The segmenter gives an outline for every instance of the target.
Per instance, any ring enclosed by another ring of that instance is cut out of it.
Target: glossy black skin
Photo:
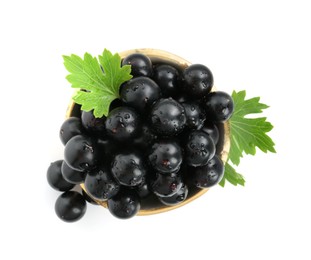
[[[82,189],[82,194],[85,200],[89,203],[96,206],[101,205],[99,204],[90,196]]]
[[[163,173],[172,173],[177,172],[180,168],[183,158],[182,154],[182,150],[180,146],[177,142],[168,140],[164,140],[157,142],[152,145],[148,158],[150,164],[154,170]]]
[[[69,167],[77,171],[85,171],[93,169],[97,165],[98,159],[98,149],[96,145],[96,141],[84,135],[77,135],[69,140],[65,147],[64,155],[65,161]]]
[[[136,137],[140,133],[142,125],[140,117],[134,109],[129,107],[124,106],[116,108],[109,112],[107,119],[105,123],[107,136],[111,138],[116,141],[122,142],[125,141],[129,141]]]
[[[137,195],[135,191],[127,189],[122,189],[117,195],[110,199],[108,199],[108,208],[111,214],[116,217],[122,219],[128,219],[136,215],[138,212],[140,208],[140,199],[138,195]]]
[[[201,131],[196,130],[196,131],[191,132],[189,136],[188,137],[185,147],[185,160],[187,164],[187,165],[196,167],[206,165],[210,159],[214,156],[216,151],[215,146],[213,141],[209,135]]]
[[[121,100],[128,106],[132,107],[140,113],[146,113],[152,104],[156,101],[161,98],[161,90],[159,86],[152,79],[145,77],[138,77],[132,79],[128,81],[121,87],[120,96]]]
[[[214,124],[210,122],[205,122],[205,124],[203,126],[200,130],[204,132],[209,135],[212,139],[215,145],[217,145],[217,144],[219,140],[219,132],[218,127]]]
[[[77,171],[68,166],[64,160],[62,163],[61,170],[63,178],[68,182],[74,184],[79,184],[84,182],[85,177],[86,173],[85,172]]]
[[[122,185],[127,186],[137,186],[143,182],[143,178],[146,174],[146,169],[142,155],[137,152],[133,151],[131,152],[124,152],[115,156],[112,161],[111,166],[111,170],[112,174],[117,181]]]
[[[209,188],[219,183],[223,177],[224,173],[224,167],[223,163],[219,158],[219,157],[215,155],[208,163],[207,165],[200,167],[189,167],[188,181],[189,185],[191,185],[195,186],[199,188]]]
[[[86,211],[87,205],[86,207],[86,202],[82,195],[79,193],[75,191],[67,191],[60,195],[56,201],[55,206],[55,211],[58,217],[62,220],[66,222],[73,222],[77,221],[83,217]]]
[[[210,92],[212,88],[213,84],[213,76],[211,72],[206,66],[199,64],[193,64],[186,68],[183,73],[184,81],[184,89],[186,93],[190,96],[194,98],[201,98]]]
[[[205,97],[203,105],[205,109],[207,119],[216,123],[222,123],[228,120],[231,116],[233,112],[234,108],[234,104],[232,98],[229,94],[226,93],[221,91],[216,91],[218,92],[212,92],[210,93]]]
[[[193,101],[190,101],[180,104],[184,107],[186,116],[186,126],[191,129],[200,129],[203,125],[206,119],[204,111],[199,105],[198,102]]]
[[[92,171],[86,175],[84,186],[85,185],[86,192],[96,199],[103,201],[104,201],[111,198],[117,194],[120,188],[120,186],[116,180],[113,177],[109,171],[106,167],[102,167],[100,168]]]
[[[173,97],[177,94],[179,85],[179,73],[176,68],[170,65],[164,64],[160,65],[155,66],[154,71],[153,78],[157,84],[158,84],[161,89],[162,93],[163,98],[169,97]]]
[[[64,145],[74,136],[83,134],[84,130],[82,124],[81,119],[76,117],[70,117],[64,121],[60,129],[59,136],[61,141]]]
[[[184,128],[186,123],[186,119],[185,112],[183,106],[178,103],[178,102],[171,98],[161,99],[154,104],[151,109],[150,115],[151,119],[151,129],[159,135],[164,136],[172,136],[176,135],[181,132]]]
[[[143,123],[141,133],[135,138],[133,139],[132,144],[140,150],[147,150],[151,145],[157,138],[157,137],[151,130],[149,125]]]
[[[167,174],[165,175],[160,173],[156,173],[155,179],[151,180],[151,188],[154,194],[159,197],[170,197],[177,193],[181,188],[183,184],[182,181],[181,176],[178,174]]]
[[[177,193],[170,197],[158,197],[158,198],[162,204],[169,206],[172,206],[177,205],[183,202],[187,198],[188,194],[188,189],[187,185],[183,184],[179,191]]]
[[[142,54],[137,53],[129,55],[122,60],[122,66],[127,65],[131,65],[131,75],[133,75],[133,77],[137,77],[142,76],[151,77],[153,72],[152,65],[150,58]]]
[[[82,111],[81,118],[82,124],[83,126],[89,134],[95,135],[98,136],[103,136],[105,133],[105,125],[106,117],[104,116],[100,118],[96,118],[93,113],[93,109],[92,111],[86,112],[87,111]]]
[[[52,162],[48,168],[47,173],[47,180],[50,186],[54,189],[58,191],[68,191],[72,189],[75,185],[66,181],[63,177],[61,169],[63,161],[64,160],[57,160],[59,161]]]

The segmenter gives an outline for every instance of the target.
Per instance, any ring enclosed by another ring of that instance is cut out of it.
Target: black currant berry
[[[164,173],[171,173],[175,172],[179,170],[183,159],[182,152],[182,150],[178,143],[174,141],[164,140],[157,142],[151,147],[151,151],[148,157],[150,163],[153,169],[159,172]]]
[[[55,204],[55,211],[58,217],[62,220],[66,222],[73,222],[77,221],[83,217],[86,211],[87,205],[86,207],[86,202],[82,195],[79,193],[75,191],[67,191],[59,196]]]
[[[59,134],[61,142],[62,142],[65,146],[67,142],[74,136],[83,134],[84,130],[81,121],[81,119],[76,117],[70,117],[64,121],[60,129],[60,133]]]
[[[161,64],[163,65],[159,65],[154,68],[154,73],[153,78],[157,84],[158,84],[161,89],[163,98],[164,97],[172,97],[176,95],[178,91],[179,78],[179,74],[177,70],[177,69],[172,66],[165,64]]]
[[[139,53],[136,53],[129,55],[123,59],[122,64],[122,66],[127,65],[131,65],[131,75],[133,75],[135,77],[142,76],[151,77],[152,75],[152,63],[150,59],[150,58],[145,55]]]
[[[85,172],[77,171],[68,166],[66,162],[64,160],[62,163],[61,169],[62,175],[65,180],[70,183],[77,184],[83,183],[85,178],[86,173]]]
[[[214,156],[206,165],[199,167],[189,167],[188,172],[189,170],[188,178],[189,184],[193,185],[199,188],[209,188],[215,185],[220,182],[223,177],[224,173],[224,168],[223,163],[219,158],[218,156]]]
[[[160,135],[165,136],[171,136],[176,135],[182,131],[186,123],[186,118],[184,108],[176,101],[171,98],[161,99],[154,104],[152,108],[150,113],[151,121],[151,126],[154,132]]]
[[[50,186],[54,189],[58,191],[68,191],[72,189],[75,185],[65,180],[62,174],[61,168],[62,166],[63,160],[57,160],[59,161],[52,162],[49,167],[47,171],[47,180]]]
[[[216,151],[215,146],[213,141],[209,135],[201,131],[196,130],[196,131],[191,132],[189,136],[188,137],[185,147],[185,157],[186,163],[190,166],[194,166],[194,167],[206,165],[210,159],[214,156]]]
[[[104,116],[100,118],[96,118],[93,113],[93,109],[92,111],[86,112],[87,111],[82,111],[81,119],[82,123],[82,124],[87,131],[89,133],[93,135],[99,136],[103,136],[105,133],[105,125],[106,117]]]
[[[84,185],[87,192],[89,194],[94,197],[94,198],[99,200],[104,201],[111,198],[117,194],[120,188],[120,186],[117,182],[113,177],[106,167],[100,167],[102,168],[98,169],[92,171],[86,175],[85,181]]]
[[[129,107],[124,106],[116,108],[109,112],[108,116],[105,123],[107,135],[111,138],[116,141],[128,141],[135,137],[140,133],[141,129],[141,120],[139,116],[135,111],[135,110]]]
[[[86,171],[91,169],[95,167],[98,161],[98,150],[95,141],[89,137],[82,135],[77,135],[69,140],[65,146],[64,157],[66,162],[68,166],[77,171]]]
[[[174,174],[164,175],[160,173],[156,173],[155,179],[151,181],[151,188],[154,194],[158,196],[159,197],[170,197],[177,193],[180,189],[181,188],[183,183],[182,182],[181,176],[178,174]]]
[[[186,122],[187,127],[191,129],[200,129],[203,125],[206,118],[205,115],[204,111],[201,108],[197,102],[193,101],[190,101],[180,104],[184,107],[187,121]]]
[[[161,202],[161,203],[165,205],[170,206],[176,205],[182,203],[187,198],[188,194],[188,189],[187,185],[183,184],[179,191],[177,193],[170,197],[158,197],[158,198]]]
[[[146,171],[142,155],[137,152],[123,152],[125,153],[118,154],[113,158],[112,162],[112,166],[111,170],[112,174],[115,178],[121,185],[128,186],[136,186],[140,184],[143,180],[143,178],[146,174]]]
[[[110,199],[108,199],[108,208],[111,214],[116,217],[122,219],[128,219],[136,215],[138,212],[140,208],[140,199],[138,195],[137,195],[135,191],[127,189],[122,189],[117,195]]]
[[[208,94],[205,98],[204,102],[204,106],[206,113],[207,120],[218,123],[227,121],[231,116],[233,112],[234,108],[234,104],[232,98],[229,94],[226,93],[221,91],[216,91],[218,92],[213,92]]]
[[[145,113],[148,108],[156,101],[161,97],[161,90],[157,84],[151,79],[146,77],[138,77],[132,79],[128,81],[121,87],[120,96],[123,102],[127,105],[134,108],[137,111],[141,113]]]
[[[185,84],[184,83],[185,92],[190,96],[194,98],[201,98],[210,92],[212,88],[213,84],[213,76],[211,72],[206,66],[199,64],[193,64],[186,68],[183,73]]]

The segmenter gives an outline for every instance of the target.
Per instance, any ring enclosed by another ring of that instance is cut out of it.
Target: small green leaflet
[[[239,185],[237,184],[244,186],[245,181],[243,176],[241,174],[237,173],[235,169],[227,162],[225,166],[225,172],[224,177],[219,183],[220,186],[224,187],[226,179],[228,181],[235,186]]]
[[[234,113],[229,121],[230,127],[230,139],[231,143],[228,161],[225,166],[225,170],[224,177],[219,184],[224,187],[226,180],[235,185],[240,185],[244,186],[245,181],[242,175],[235,170],[230,163],[230,162],[235,165],[239,165],[240,160],[243,156],[243,153],[248,154],[255,155],[257,147],[265,153],[270,152],[275,153],[274,143],[270,137],[266,133],[272,130],[273,127],[271,123],[267,121],[267,117],[249,118],[246,116],[253,114],[260,113],[269,106],[258,102],[261,98],[257,97],[246,100],[245,101],[246,91],[237,92],[233,91],[232,96],[235,106]]]
[[[77,88],[79,89],[73,97],[73,100],[78,104],[82,105],[81,110],[88,111],[94,110],[93,112],[95,117],[100,117],[108,115],[110,103],[115,99],[119,97],[119,89],[122,83],[132,78],[130,65],[121,66],[121,57],[117,53],[113,55],[111,52],[105,49],[102,54],[98,56],[98,59],[92,56],[88,53],[85,53],[83,59],[78,56],[73,54],[70,56],[63,56],[64,60],[64,65],[70,74],[66,78],[71,84],[72,88]]]

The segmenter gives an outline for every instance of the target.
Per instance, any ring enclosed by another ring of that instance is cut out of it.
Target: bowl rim
[[[122,59],[131,54],[138,53],[144,54],[150,58],[152,62],[163,62],[168,63],[177,67],[183,69],[191,65],[192,63],[179,56],[163,50],[148,48],[143,48],[141,49],[132,49],[119,52],[120,57]],[[186,200],[176,205],[170,206],[164,205],[164,204],[157,208],[145,209],[140,209],[137,215],[142,216],[151,215],[166,212],[181,207],[191,202],[205,194],[209,189],[201,189],[190,197],[186,198]],[[230,126],[228,121],[223,124],[224,126],[224,135],[223,146],[220,153],[220,158],[224,164],[227,162],[230,149]],[[70,117],[72,112],[75,105],[75,102],[71,99],[66,112],[66,118]],[[100,201],[95,199],[89,194],[87,192],[84,186],[84,184],[80,184],[81,188],[95,201],[100,205],[107,208],[107,201]],[[214,91],[217,89],[213,86],[212,91]]]

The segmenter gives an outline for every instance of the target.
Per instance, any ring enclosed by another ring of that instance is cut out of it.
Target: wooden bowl
[[[192,64],[190,62],[178,56],[165,51],[154,49],[132,49],[134,50],[129,50],[119,53],[122,59],[131,54],[136,53],[141,53],[149,57],[154,64],[161,63],[171,64],[172,65],[180,70],[182,70]],[[185,201],[177,205],[173,206],[167,206],[162,204],[154,197],[149,198],[142,200],[141,208],[137,215],[148,215],[160,213],[175,209],[180,207],[192,201],[206,193],[208,189],[193,188],[189,190],[188,196]],[[218,125],[220,134],[219,141],[217,145],[217,152],[216,152],[224,163],[227,161],[230,147],[230,134],[229,123],[228,122]],[[66,114],[66,118],[73,116],[79,115],[80,109],[72,100],[68,107]],[[99,201],[93,198],[97,203],[106,208],[107,208],[107,202]],[[85,188],[83,184],[81,184],[81,188],[86,192]],[[214,87],[211,91],[215,91]]]

